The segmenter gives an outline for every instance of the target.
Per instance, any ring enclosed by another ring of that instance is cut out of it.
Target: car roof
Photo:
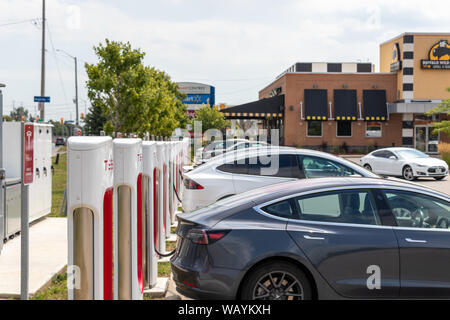
[[[257,204],[259,204],[284,197],[310,191],[321,190],[331,188],[347,187],[366,188],[374,187],[391,188],[406,188],[413,191],[443,196],[450,200],[450,196],[431,188],[411,182],[406,182],[399,180],[393,179],[358,177],[328,177],[324,178],[302,179],[271,185],[252,190],[254,197],[248,200],[252,200]],[[243,192],[242,196],[246,196]]]

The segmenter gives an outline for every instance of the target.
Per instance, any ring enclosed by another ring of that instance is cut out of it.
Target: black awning
[[[386,90],[363,90],[364,115],[364,119],[368,121],[383,121],[387,120],[387,113],[386,94]]]
[[[266,118],[270,117],[275,118],[282,118],[284,109],[284,101],[285,95],[279,95],[270,98],[266,98],[256,101],[224,109],[219,111],[224,112],[226,119],[251,119]]]
[[[336,89],[334,92],[334,115],[336,120],[353,120],[353,121],[357,120],[357,105],[356,90]]]
[[[327,90],[323,89],[304,89],[305,111],[305,116],[306,120],[327,120],[328,116],[327,99]]]

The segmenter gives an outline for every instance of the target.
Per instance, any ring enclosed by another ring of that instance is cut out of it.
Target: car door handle
[[[325,240],[325,238],[323,237],[315,237],[307,235],[302,236],[306,239],[311,240]]]
[[[427,243],[427,241],[425,240],[418,240],[409,238],[405,238],[406,241],[412,243]]]

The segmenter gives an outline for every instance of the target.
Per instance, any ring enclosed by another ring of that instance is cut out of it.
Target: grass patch
[[[171,272],[170,263],[171,262],[158,262],[158,277],[170,277]]]
[[[440,143],[438,146],[438,151],[439,151],[441,155],[443,160],[446,161],[449,166],[450,166],[450,143]]]
[[[49,216],[52,217],[58,217],[60,212],[61,205],[63,198],[64,192],[66,188],[67,174],[67,154],[60,154],[59,162],[56,166],[55,161],[56,157],[52,157],[52,164],[54,168],[54,172],[52,178],[52,207],[51,212]],[[67,147],[62,147],[58,150],[61,151],[61,149]]]
[[[176,242],[172,241],[169,242],[168,240],[166,243],[166,250],[167,252],[171,252],[171,251],[175,250],[176,246]]]
[[[59,274],[54,278],[49,286],[40,292],[36,293],[34,296],[30,297],[30,300],[67,300],[68,296],[67,283],[67,273],[65,269],[64,272]]]
[[[171,232],[172,234],[176,234],[177,227],[171,227]]]

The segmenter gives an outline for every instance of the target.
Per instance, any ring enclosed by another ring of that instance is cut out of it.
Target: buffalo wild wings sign
[[[421,60],[421,65],[422,69],[450,69],[450,46],[448,40],[441,40],[434,44],[430,49],[428,55],[428,59]]]

